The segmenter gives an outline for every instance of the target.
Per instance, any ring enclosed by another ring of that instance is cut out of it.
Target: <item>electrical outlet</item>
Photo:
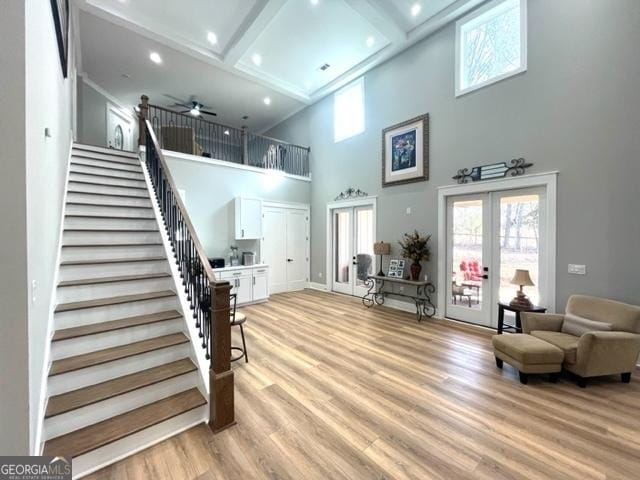
[[[31,291],[32,303],[35,303],[37,299],[37,296],[38,284],[37,280],[32,280],[31,287]]]
[[[322,272],[318,272],[318,277],[321,278],[323,277],[323,273]]]
[[[568,267],[568,273],[572,274],[581,275],[585,275],[586,273],[586,265],[573,264],[569,264]]]

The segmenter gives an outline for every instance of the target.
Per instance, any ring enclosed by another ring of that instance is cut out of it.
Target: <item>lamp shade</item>
[[[514,285],[527,286],[535,286],[531,278],[528,270],[524,269],[516,269],[513,277],[510,283]]]
[[[390,253],[390,247],[391,247],[390,243],[378,242],[374,244],[374,254],[377,255],[389,255]]]

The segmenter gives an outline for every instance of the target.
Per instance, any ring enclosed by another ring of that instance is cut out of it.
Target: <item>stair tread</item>
[[[205,405],[206,400],[196,387],[155,402],[95,424],[49,440],[45,443],[43,455],[64,455],[74,457],[84,454],[103,446],[121,439],[181,414],[199,407]]]
[[[45,417],[48,418],[80,408],[102,401],[188,373],[197,369],[194,363],[188,358],[175,361],[103,382],[51,397],[48,402]]]
[[[76,175],[84,175],[96,177],[100,177],[120,179],[139,182],[145,183],[144,177],[140,178],[133,178],[125,176],[113,174],[99,173],[79,171],[75,171],[72,167],[69,173]],[[131,173],[139,174],[135,172]],[[99,166],[95,168],[100,168]]]
[[[147,186],[141,187],[136,186],[120,185],[106,184],[99,182],[93,182],[86,180],[80,180],[70,179],[69,182],[71,184],[84,184],[97,186],[101,186],[113,188],[123,188],[139,190],[147,190]]]
[[[53,361],[49,372],[49,376],[53,376],[82,369],[129,357],[185,343],[189,341],[187,337],[182,333],[176,333],[109,348],[88,353],[65,358]]]
[[[80,150],[84,152],[88,152],[104,154],[117,156],[134,159],[138,158],[136,151],[122,150],[118,150],[102,146],[96,145],[87,144],[79,143],[73,143],[73,150]]]
[[[156,229],[138,229],[106,228],[65,228],[64,231],[67,232],[109,232],[126,233],[149,232],[158,232],[159,234],[159,229],[155,228]]]
[[[87,243],[79,244],[66,244],[62,245],[62,248],[89,247],[122,247],[145,246],[154,246],[163,245],[162,242],[145,242],[133,243],[129,242],[125,243],[111,242],[106,243],[102,242],[98,243],[85,244]]]
[[[119,175],[116,173],[108,173],[88,172],[84,172],[80,170],[75,169],[72,164],[70,172],[76,175],[90,175],[94,177],[98,177],[115,178],[122,180],[130,180],[136,182],[144,182],[144,175],[142,175],[142,172],[128,172],[135,175],[139,175],[143,178],[136,178],[128,177],[124,175]],[[85,167],[92,168],[103,168],[101,167],[92,167],[88,165],[84,165]]]
[[[106,214],[102,214],[97,213],[93,214],[66,214],[65,217],[67,218],[71,217],[72,218],[98,218],[121,219],[140,219],[144,220],[155,219],[155,216],[148,216],[150,215],[142,216],[133,216]]]
[[[129,165],[135,168],[135,170],[132,170],[109,165],[109,166],[98,165],[92,164],[87,162],[87,160],[99,161],[104,162],[109,162],[109,160],[95,158],[77,157],[73,157],[71,161],[71,166],[77,166],[104,169],[123,172],[138,173],[143,173],[142,168],[138,165],[127,163],[117,162],[118,165]]]
[[[147,293],[127,295],[118,296],[82,301],[58,304],[55,310],[55,313],[78,310],[82,309],[113,305],[138,301],[149,300],[168,297],[177,295],[174,291],[168,290],[152,292]]]
[[[113,204],[115,205],[90,202],[84,202],[68,201],[65,205],[87,206],[96,207],[117,208],[134,209],[138,209],[153,210],[153,207],[149,206],[135,205],[121,205]]]
[[[120,194],[97,192],[92,191],[92,192],[76,190],[69,189],[68,193],[87,195],[105,196],[123,198],[147,199],[150,197],[146,196]]]
[[[162,278],[166,278],[172,276],[166,272],[160,272],[162,273],[128,275],[80,279],[63,281],[58,284],[58,287],[68,287],[85,285],[89,285],[121,282],[141,280]]]
[[[131,317],[68,328],[55,331],[52,341],[58,341],[117,330],[132,327],[150,324],[174,319],[183,317],[177,310],[171,310],[162,312]]]
[[[129,258],[107,259],[99,259],[79,260],[65,261],[61,263],[61,266],[86,265],[100,264],[121,263],[141,262],[152,261],[159,261],[166,260],[166,257],[160,256],[155,256],[151,257],[141,257]]]

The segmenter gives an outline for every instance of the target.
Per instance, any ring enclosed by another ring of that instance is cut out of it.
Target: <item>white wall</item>
[[[640,2],[636,0],[528,0],[528,72],[457,98],[454,93],[455,29],[453,23],[365,75],[366,132],[336,144],[333,140],[333,96],[329,96],[272,129],[267,135],[312,147],[312,211],[322,211],[335,195],[350,186],[378,195],[378,239],[391,242],[393,256],[399,256],[397,242],[402,233],[418,228],[422,233],[437,233],[437,187],[455,183],[452,177],[458,169],[509,160],[521,156],[534,164],[529,174],[559,169],[557,215],[557,306],[562,309],[570,293],[581,293],[609,297],[633,303],[640,302],[640,263],[637,250],[640,231],[637,209],[640,204],[640,160],[639,89]],[[381,187],[381,129],[424,113],[430,113],[430,181],[386,188]],[[312,282],[325,282],[326,221],[317,214],[312,219]],[[432,237],[433,261],[426,263],[426,273],[435,279],[437,255],[445,253]],[[568,263],[587,264],[587,275],[569,275],[567,269]]]
[[[238,245],[240,251],[259,251],[258,241],[245,240],[235,241],[235,231],[234,200],[238,195],[276,201],[303,203],[310,203],[311,182],[267,172],[259,172],[228,166],[214,165],[205,159],[197,161],[180,159],[176,156],[165,152],[165,157],[178,188],[184,190],[186,194],[185,203],[190,217],[197,231],[198,236],[209,257],[225,257],[228,262],[229,245]]]
[[[2,164],[2,174],[0,178],[0,230],[1,234],[0,265],[0,455],[23,455],[29,452],[28,389],[27,301],[27,278],[26,209],[25,185],[26,179],[25,152],[25,33],[24,29],[25,13],[24,3],[10,0],[0,0],[0,112],[0,160]]]

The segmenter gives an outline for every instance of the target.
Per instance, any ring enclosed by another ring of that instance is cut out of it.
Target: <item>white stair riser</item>
[[[81,157],[72,157],[72,165],[77,166],[86,166],[90,167],[105,168],[118,169],[121,171],[141,172],[141,168],[140,164],[130,164],[118,163],[108,160],[104,160]]]
[[[102,382],[182,359],[190,356],[190,347],[189,342],[154,351],[78,370],[48,377],[48,393],[50,397]]]
[[[99,246],[77,247],[64,247],[62,250],[61,261],[88,260],[115,259],[126,258],[155,257],[164,255],[164,249],[163,245],[138,245],[134,246]]]
[[[173,281],[171,277],[165,277],[163,278],[152,278],[115,282],[69,286],[60,286],[57,288],[56,297],[58,303],[65,303],[105,298],[124,295],[148,293],[173,289]]]
[[[176,319],[164,321],[106,332],[100,334],[88,335],[71,339],[52,342],[51,347],[51,356],[52,360],[56,360],[84,354],[141,341],[166,335],[183,332],[186,327],[185,322],[183,318],[176,318]]]
[[[117,170],[110,168],[105,168],[97,166],[93,166],[73,163],[70,170],[71,173],[84,173],[104,176],[109,177],[125,177],[132,180],[144,181],[144,177],[140,168],[134,171]]]
[[[95,195],[88,193],[69,192],[67,196],[67,202],[72,203],[74,202],[79,203],[91,203],[101,205],[141,207],[152,207],[151,200],[147,197],[128,197],[105,195]]]
[[[163,399],[172,395],[177,394],[198,386],[198,372],[194,371],[130,392],[78,409],[46,419],[44,423],[44,439],[47,440],[99,422]]]
[[[162,242],[162,238],[159,232],[127,232],[91,231],[87,232],[77,231],[65,231],[63,234],[63,245],[74,244],[90,245],[110,243],[158,243]]]
[[[146,187],[144,181],[138,180],[133,180],[116,178],[104,176],[98,176],[75,173],[71,172],[69,175],[69,181],[90,182],[100,185],[134,187]]]
[[[92,324],[116,319],[161,312],[171,310],[176,310],[180,311],[179,302],[176,296],[172,296],[158,299],[130,302],[120,304],[55,313],[54,318],[55,329],[60,329],[74,327],[80,325]]]
[[[72,463],[74,479],[79,478],[149,447],[181,432],[206,421],[208,414],[208,406],[204,405],[167,420],[123,439],[109,444],[73,459]]]
[[[106,229],[129,230],[141,230],[157,229],[158,225],[155,219],[99,218],[73,217],[65,217],[64,229]]]
[[[134,164],[140,164],[139,159],[136,154],[131,155],[127,155],[117,154],[106,151],[83,149],[74,148],[72,151],[72,156],[87,157],[99,159],[110,160],[116,160],[124,162],[128,162]]]
[[[114,276],[146,274],[168,272],[170,271],[166,259],[156,261],[150,261],[123,263],[63,266],[60,269],[60,281],[93,278],[100,278]]]
[[[148,198],[149,194],[147,190],[127,188],[115,186],[107,185],[89,184],[79,183],[71,181],[69,184],[69,189],[73,192],[100,193],[98,194],[133,196],[137,197]]]
[[[126,217],[147,218],[156,219],[153,210],[142,208],[135,208],[123,206],[84,205],[79,205],[68,203],[66,207],[66,215],[98,215],[105,216]]]

